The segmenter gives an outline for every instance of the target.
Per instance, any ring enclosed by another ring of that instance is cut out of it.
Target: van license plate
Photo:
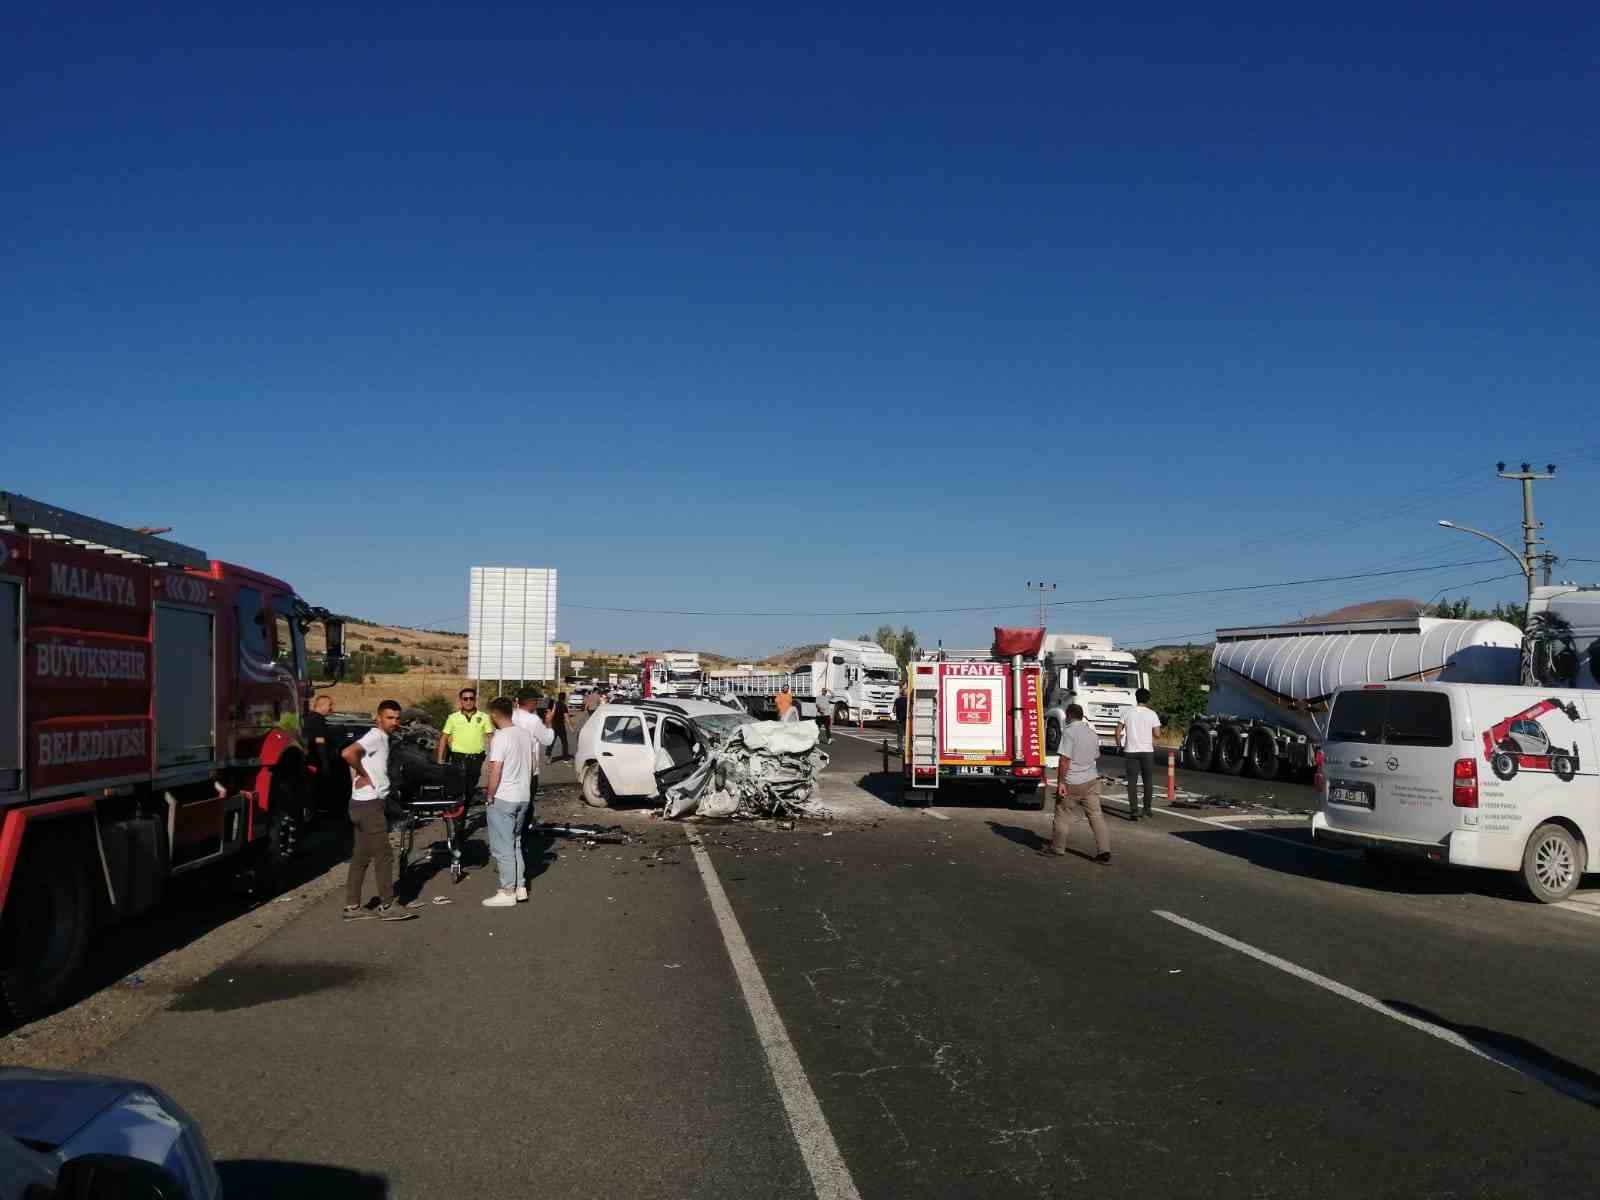
[[[1371,783],[1339,781],[1329,780],[1327,795],[1329,803],[1369,809],[1375,809],[1375,788]]]

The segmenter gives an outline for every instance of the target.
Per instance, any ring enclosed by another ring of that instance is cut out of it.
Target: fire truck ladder
[[[66,510],[9,492],[0,492],[0,526],[125,558],[147,561],[154,564],[203,569],[210,563],[207,555],[201,550]]]
[[[911,785],[914,789],[935,790],[939,787],[939,757],[938,746],[940,678],[936,665],[931,674],[918,673],[918,683],[925,678],[931,682],[931,687],[916,687],[912,693],[910,766]],[[917,671],[917,665],[913,664],[912,670]]]

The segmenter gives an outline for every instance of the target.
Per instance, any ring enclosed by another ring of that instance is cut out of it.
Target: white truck
[[[1206,713],[1191,722],[1182,747],[1184,767],[1268,779],[1313,771],[1317,749],[1325,738],[1329,700],[1339,687],[1396,682],[1462,682],[1509,685],[1518,682],[1523,632],[1506,622],[1486,620],[1455,620],[1415,616],[1395,619],[1297,624],[1219,629],[1212,657],[1212,681]]]
[[[810,662],[790,671],[762,670],[754,667],[712,672],[707,676],[707,693],[713,697],[736,696],[748,711],[760,715],[774,713],[776,694],[787,686],[800,708],[801,717],[815,717],[818,697],[825,689],[829,695],[830,715],[837,724],[894,719],[894,703],[901,682],[897,660],[875,643],[845,639],[832,639]]]
[[[1115,747],[1115,732],[1124,712],[1135,704],[1135,690],[1148,686],[1148,677],[1142,673],[1133,653],[1115,649],[1113,639],[1104,635],[1045,634],[1039,656],[1044,668],[1045,696],[1045,734],[1047,754],[1056,755],[1066,721],[1065,708],[1074,702],[1082,706],[1087,721],[1095,729],[1102,747]]]
[[[701,696],[704,692],[705,678],[697,652],[670,652],[659,657],[645,659],[641,673],[642,692],[645,697],[672,697],[685,698]]]

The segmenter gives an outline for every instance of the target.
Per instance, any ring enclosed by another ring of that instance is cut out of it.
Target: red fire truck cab
[[[904,797],[912,803],[927,803],[936,789],[953,784],[978,783],[1005,784],[1020,799],[1035,794],[1044,776],[1042,677],[1036,649],[1044,631],[996,630],[996,645],[983,651],[939,651],[909,665],[906,731],[902,757]]]
[[[342,662],[342,622],[304,603],[284,581],[210,558],[190,547],[0,491],[0,694],[12,701],[0,704],[0,999],[17,1020],[34,1014],[60,996],[83,959],[92,930],[153,907],[170,877],[248,852],[251,867],[267,880],[291,851],[311,801],[307,759],[299,731],[312,688],[305,634],[315,621],[326,625],[326,675],[337,678]]]

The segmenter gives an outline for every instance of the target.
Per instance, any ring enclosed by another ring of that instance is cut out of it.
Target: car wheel
[[[580,782],[582,798],[587,805],[598,808],[607,808],[615,798],[614,794],[598,763],[591,763],[584,769]]]
[[[1495,753],[1491,761],[1491,766],[1495,775],[1503,781],[1509,781],[1517,775],[1519,766],[1517,756],[1513,754],[1502,750]]]
[[[1586,865],[1586,856],[1583,845],[1566,827],[1552,822],[1539,826],[1528,841],[1523,858],[1522,879],[1525,890],[1532,899],[1544,903],[1555,903],[1567,898],[1577,889]]]

